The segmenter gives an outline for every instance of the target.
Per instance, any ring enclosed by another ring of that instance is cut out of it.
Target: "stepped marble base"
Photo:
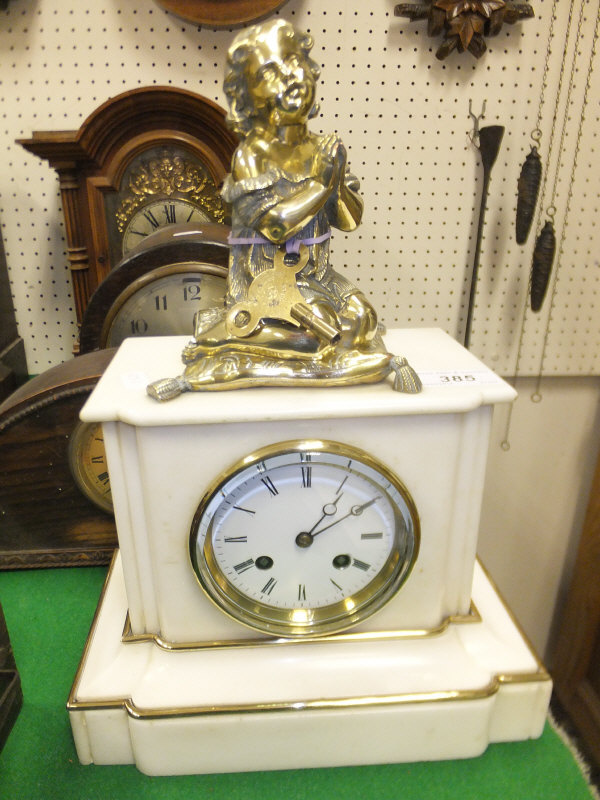
[[[251,642],[199,649],[171,648],[150,638],[122,639],[128,609],[121,560],[116,555],[67,705],[79,759],[86,764],[135,764],[144,774],[157,775],[246,771],[338,766],[472,757],[481,754],[489,743],[538,737],[542,732],[551,693],[551,681],[479,564],[475,568],[472,614],[449,621],[435,632],[413,631],[387,635],[345,636],[320,642],[280,642],[259,646]]]

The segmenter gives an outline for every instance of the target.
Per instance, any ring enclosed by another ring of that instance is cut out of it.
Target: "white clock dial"
[[[299,442],[276,445],[247,458],[210,492],[201,503],[192,525],[191,552],[193,566],[205,591],[225,611],[238,620],[261,631],[287,636],[317,635],[342,630],[361,621],[387,602],[405,580],[418,553],[419,519],[408,491],[391,472],[364,452],[338,443]]]

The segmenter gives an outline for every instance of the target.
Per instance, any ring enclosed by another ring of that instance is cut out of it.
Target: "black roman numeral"
[[[151,210],[148,209],[143,212],[144,216],[150,224],[153,229],[159,228],[159,222],[156,218]]]
[[[275,578],[272,577],[271,576],[265,585],[262,589],[262,593],[270,595],[274,588],[277,582]]]
[[[251,515],[255,515],[256,512],[253,510],[245,508],[240,506],[234,505],[233,508]]]
[[[273,497],[279,494],[279,493],[272,480],[269,476],[264,477],[260,479]]]
[[[254,566],[254,560],[251,558],[234,566],[234,568],[238,574],[241,574]]]
[[[173,203],[169,203],[164,205],[164,212],[167,223],[171,224],[176,222],[176,208]]]
[[[302,482],[303,488],[310,488],[312,484],[312,466],[301,466]],[[301,464],[306,464],[312,460],[312,453],[300,453],[300,458]]]

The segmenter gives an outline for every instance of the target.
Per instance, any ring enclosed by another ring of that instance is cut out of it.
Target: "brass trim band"
[[[331,634],[327,636],[305,637],[301,639],[275,638],[259,638],[201,642],[171,642],[154,633],[133,634],[131,630],[129,615],[127,613],[121,641],[127,644],[146,643],[150,642],[166,651],[181,651],[248,648],[267,646],[296,645],[310,643],[334,643],[357,641],[383,641],[405,639],[419,639],[440,636],[452,625],[472,624],[481,622],[481,616],[472,603],[469,613],[464,615],[452,615],[446,618],[436,627],[429,629],[409,629],[405,630]]]
[[[432,702],[466,701],[487,699],[497,693],[502,685],[509,684],[538,682],[542,683],[550,680],[548,673],[543,669],[535,673],[518,673],[494,676],[487,685],[478,689],[460,690],[447,690],[390,695],[285,701],[262,703],[216,706],[200,706],[187,708],[139,709],[130,698],[109,700],[101,703],[76,700],[74,692],[72,692],[67,705],[68,711],[90,711],[122,708],[132,719],[147,720],[166,718],[251,713],[265,713],[366,708]]]
[[[115,551],[71,690],[67,704],[68,712],[123,709],[132,719],[145,720],[197,716],[250,713],[285,712],[377,707],[432,702],[483,700],[497,693],[503,685],[513,685],[521,683],[547,683],[552,679],[480,561],[483,570],[503,606],[509,614],[536,664],[536,672],[501,673],[492,677],[488,684],[478,689],[460,690],[442,690],[427,692],[390,695],[288,701],[220,706],[201,706],[188,708],[138,709],[131,698],[118,698],[102,701],[77,701],[77,692],[99,612],[115,564],[117,551]],[[483,621],[472,603],[470,614],[447,617],[438,628],[428,631],[401,631],[381,633],[338,634],[309,640],[317,643],[322,642],[426,637],[438,635],[446,630],[450,624],[469,624]],[[253,647],[266,645],[284,645],[306,643],[306,639],[298,640],[276,639],[210,643],[197,645],[189,644],[182,645],[166,643],[155,634],[131,635],[126,639],[129,620],[128,615],[122,641],[128,643],[151,642],[166,650],[202,649],[236,647]]]

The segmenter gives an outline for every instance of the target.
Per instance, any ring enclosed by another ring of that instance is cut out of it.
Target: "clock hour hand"
[[[337,511],[337,504],[342,496],[341,492],[334,500],[332,503],[326,503],[323,507],[321,516],[309,531],[304,531],[298,534],[295,541],[299,547],[308,547],[312,543],[313,537],[313,533],[318,526],[322,523],[326,516],[333,516]]]
[[[301,547],[308,547],[312,544],[314,537],[338,524],[351,516],[360,516],[365,509],[369,507],[379,499],[379,495],[360,505],[352,506],[348,513],[326,526],[318,530],[314,530],[324,518],[325,513],[317,525],[312,528],[310,532],[301,532],[296,538],[296,544]]]

